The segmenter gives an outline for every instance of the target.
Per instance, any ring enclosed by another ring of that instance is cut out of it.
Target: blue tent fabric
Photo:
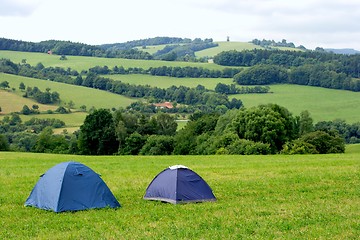
[[[159,173],[152,181],[147,188],[143,199],[150,200],[157,200],[171,203],[175,204],[182,203],[197,202],[212,201],[216,201],[216,198],[213,193],[210,187],[198,174],[186,167],[181,165],[177,165],[168,168]]]
[[[49,169],[38,181],[26,201],[24,206],[31,206],[47,210],[51,210],[55,212],[71,211],[75,211],[88,209],[109,207],[114,208],[120,207],[121,206],[105,183],[98,174],[88,167],[80,163],[71,161],[61,163]]]

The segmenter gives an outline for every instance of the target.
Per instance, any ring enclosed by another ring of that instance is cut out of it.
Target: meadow
[[[245,107],[250,107],[268,103],[276,103],[287,108],[295,115],[299,115],[301,111],[308,110],[313,118],[315,123],[319,121],[331,121],[337,119],[342,119],[349,123],[360,122],[360,100],[358,92],[354,92],[305,86],[291,85],[271,85],[270,88],[271,93],[265,94],[245,94],[228,96],[240,99],[243,103]],[[135,67],[142,67],[146,69],[150,67],[169,66],[192,66],[203,67],[211,69],[222,69],[223,67],[215,64],[205,63],[172,62],[141,60],[117,59],[73,56],[69,56],[67,61],[63,61],[59,60],[59,56],[42,53],[32,53],[8,51],[0,51],[0,57],[8,58],[16,62],[20,62],[24,59],[31,64],[35,64],[41,62],[46,66],[52,66],[69,67],[79,70],[88,69],[97,65],[102,66],[106,65],[110,67],[114,66]],[[137,100],[99,90],[53,82],[49,81],[45,81],[0,73],[0,82],[5,80],[9,81],[12,88],[18,89],[20,82],[24,82],[28,86],[38,86],[41,90],[45,90],[48,86],[53,91],[59,92],[64,104],[71,101],[75,103],[75,108],[85,105],[88,109],[93,106],[97,108],[112,108],[125,107]],[[195,87],[200,84],[209,89],[214,89],[219,82],[227,84],[231,84],[233,79],[228,79],[220,78],[216,79],[200,78],[196,79],[190,78],[177,78],[132,74],[130,75],[106,75],[106,77],[132,84],[156,86],[164,89],[173,85],[178,86],[182,85],[190,87]],[[238,50],[258,47],[250,43],[232,42],[219,42],[219,47],[207,49],[213,51],[221,49],[221,51],[236,49]],[[5,106],[4,112],[9,112],[8,106],[12,104],[6,103],[0,98],[0,106]],[[20,111],[21,104],[17,104],[16,111]],[[17,89],[17,94],[21,97],[21,92]],[[45,105],[40,108],[46,110]]]
[[[149,75],[131,74],[123,75],[117,74],[112,75],[103,75],[103,77],[107,77],[115,80],[119,80],[122,82],[137,85],[143,85],[147,84],[153,87],[166,88],[173,86],[184,86],[194,88],[199,85],[201,85],[210,90],[214,90],[218,83],[229,84],[227,85],[233,84],[233,79],[229,78],[179,78],[163,76],[155,76]]]
[[[360,122],[360,92],[354,92],[342,90],[327,89],[323,88],[297,85],[282,84],[280,85],[270,85],[270,93],[266,94],[241,94],[228,96],[241,99],[245,107],[257,106],[260,104],[275,103],[285,107],[295,115],[299,115],[301,111],[308,110],[315,123],[319,121],[332,121],[336,119],[340,119],[344,120],[348,123]]]
[[[26,87],[38,87],[41,91],[45,91],[49,87],[51,92],[55,91],[60,94],[60,98],[63,104],[69,103],[71,100],[74,104],[74,108],[79,109],[81,105],[85,105],[88,109],[92,107],[101,108],[112,108],[125,107],[127,106],[136,100],[120,95],[96,89],[73,85],[61,83],[50,81],[31,78],[8,74],[0,73],[0,82],[4,81],[8,81],[11,88],[15,88],[17,95],[22,98],[23,93],[18,89],[21,82],[23,82]],[[2,106],[2,102],[0,102],[0,106]]]
[[[360,235],[360,197],[359,152],[353,153],[322,155],[301,155],[287,156],[283,155],[259,156],[81,156],[5,152],[0,152],[0,222],[1,226],[0,239],[357,239]],[[98,209],[75,212],[56,213],[29,207],[24,207],[24,203],[41,174],[56,164],[71,160],[81,162],[100,174],[122,206],[117,209]],[[217,198],[217,202],[177,205],[153,201],[146,201],[142,198],[149,183],[160,171],[174,164],[183,164],[198,173],[211,187]]]
[[[228,41],[230,42],[223,41],[225,42],[215,42],[219,45],[216,47],[210,48],[199,51],[198,51],[195,53],[196,57],[213,57],[218,54],[224,51],[228,51],[235,50],[237,51],[250,50],[257,48],[258,49],[263,49],[263,47],[254,45],[253,43],[243,42],[234,42]]]
[[[153,60],[136,60],[132,59],[110,58],[91,57],[77,56],[67,56],[67,60],[60,60],[60,55],[51,55],[44,53],[23,52],[13,51],[8,51],[0,50],[0,58],[4,58],[9,59],[16,63],[21,63],[23,59],[26,59],[26,62],[31,65],[35,65],[41,62],[45,67],[61,67],[66,69],[70,67],[70,68],[78,71],[87,70],[95,66],[107,66],[112,69],[115,66],[122,66],[126,69],[131,67],[132,68],[136,67],[145,69],[149,69],[151,67],[160,67],[164,66],[173,67],[184,67],[188,66],[193,67],[200,67],[207,68],[213,70],[221,70],[225,68],[224,66],[217,65],[213,63],[178,62],[167,61]]]
[[[241,100],[246,108],[262,104],[275,103],[285,107],[294,115],[299,115],[301,111],[308,110],[315,123],[319,121],[331,121],[336,119],[340,119],[344,120],[348,123],[360,122],[360,93],[348,91],[296,85],[270,85],[270,93],[264,94],[244,94],[230,95],[229,98],[234,97]],[[12,88],[16,89],[15,93],[1,93],[0,100],[0,104],[4,113],[12,111],[20,111],[23,105],[27,104],[31,107],[34,102],[28,99],[21,97],[22,93],[17,89],[21,81],[27,86],[38,86],[43,92],[48,87],[53,91],[59,92],[61,100],[65,103],[71,101],[75,103],[75,108],[85,105],[88,109],[93,106],[97,108],[112,108],[125,107],[137,100],[108,92],[95,89],[36,79],[0,73],[0,82],[7,80]],[[113,79],[132,84],[156,86],[163,88],[167,88],[173,85],[179,86],[182,85],[190,87],[196,87],[199,83],[209,89],[214,89],[217,83],[231,84],[233,79],[220,78],[212,79],[202,78],[198,79],[186,78],[176,78],[133,74],[131,75],[105,75]],[[46,106],[40,106],[40,111],[44,111],[49,108],[54,110],[55,106]],[[11,102],[7,101],[11,98]]]
[[[17,112],[21,111],[24,105],[26,105],[30,107],[31,108],[34,104],[38,105],[40,110],[44,111],[51,110],[56,110],[57,106],[50,105],[40,104],[33,100],[28,98],[24,98],[19,96],[18,95],[8,91],[2,90],[0,90],[0,98],[1,114],[8,114],[12,112],[17,111]]]

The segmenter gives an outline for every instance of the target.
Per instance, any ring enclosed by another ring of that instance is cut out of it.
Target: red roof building
[[[157,107],[162,108],[172,109],[173,107],[172,103],[170,102],[163,102],[165,103],[160,103],[152,104]]]

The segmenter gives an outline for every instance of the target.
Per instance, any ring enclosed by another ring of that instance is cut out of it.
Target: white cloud
[[[0,36],[5,37],[35,41],[50,39],[68,40],[94,44],[121,42],[158,36],[163,36],[195,38],[212,38],[217,41],[225,41],[228,35],[232,41],[250,41],[255,38],[273,39],[279,42],[283,39],[312,48],[317,46],[360,49],[360,42],[356,41],[360,34],[360,0],[303,0],[299,1],[281,0],[136,0],[127,1],[107,0],[98,1],[78,0],[0,0]]]
[[[0,7],[1,5],[0,12],[0,16],[27,16],[31,15],[36,8],[38,4],[38,1],[30,0],[31,1],[19,0],[0,0]]]

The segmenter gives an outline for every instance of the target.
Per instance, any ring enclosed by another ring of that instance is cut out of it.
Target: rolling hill
[[[351,123],[359,121],[360,117],[360,102],[359,93],[346,91],[294,85],[272,85],[270,94],[257,94],[237,95],[231,96],[242,100],[245,107],[255,106],[259,104],[270,103],[277,103],[289,109],[293,114],[297,115],[304,110],[308,110],[311,114],[315,121],[343,119]],[[8,58],[13,61],[20,63],[24,58],[28,64],[34,65],[41,62],[46,66],[57,66],[65,68],[71,67],[71,68],[79,71],[88,69],[95,66],[107,66],[110,68],[114,66],[123,66],[124,68],[135,67],[140,67],[146,69],[150,67],[171,66],[185,67],[183,66],[201,67],[211,69],[222,69],[225,67],[210,63],[176,62],[172,62],[152,60],[137,60],[106,58],[72,56],[68,56],[68,60],[64,61],[60,60],[58,55],[51,55],[43,53],[35,53],[8,51],[0,51],[0,58]],[[59,92],[61,99],[65,102],[73,101],[77,108],[82,105],[86,105],[88,109],[92,106],[109,108],[122,106],[123,108],[137,99],[130,99],[122,96],[99,90],[28,78],[4,74],[0,74],[0,81],[9,80],[11,87],[17,88],[18,84],[21,82],[42,88],[50,87],[54,91]],[[172,85],[194,87],[200,84],[209,89],[214,89],[217,83],[222,83],[231,84],[233,79],[212,79],[200,78],[196,79],[186,78],[176,78],[145,75],[107,75],[106,77],[132,84],[156,86],[166,88]],[[197,52],[198,56],[212,56],[222,51],[234,49],[238,50],[258,48],[262,48],[251,43],[227,42],[219,42],[219,46],[201,51]]]
[[[60,60],[60,56],[56,55],[51,55],[44,53],[23,52],[11,51],[6,51],[0,50],[0,58],[5,58],[10,60],[16,63],[21,63],[24,58],[29,65],[35,65],[41,62],[45,67],[59,67],[67,69],[68,68],[79,71],[86,70],[95,66],[107,66],[112,69],[115,66],[122,66],[125,68],[134,68],[134,67],[146,69],[152,67],[173,66],[184,67],[188,66],[193,67],[200,67],[217,70],[220,70],[226,67],[210,63],[184,62],[161,61],[159,60],[136,60],[132,59],[110,58],[89,57],[79,56],[67,56],[67,60]]]

